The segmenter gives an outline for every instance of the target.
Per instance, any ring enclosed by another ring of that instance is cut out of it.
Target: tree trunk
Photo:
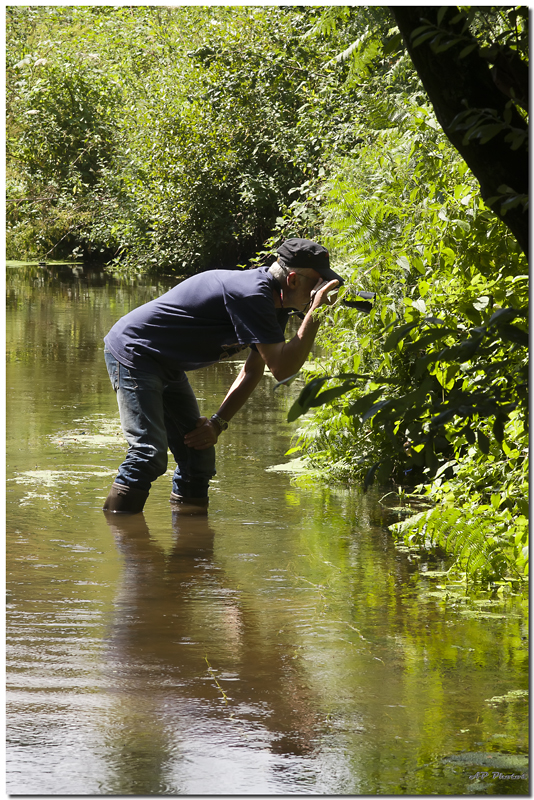
[[[480,184],[482,197],[513,233],[528,259],[529,215],[522,204],[507,209],[503,204],[512,194],[503,196],[502,186],[510,187],[514,195],[528,195],[529,180],[528,145],[526,140],[518,149],[512,150],[509,142],[504,141],[508,130],[501,131],[483,145],[479,139],[472,139],[466,144],[462,143],[466,131],[450,129],[455,116],[468,109],[475,111],[492,110],[497,114],[496,122],[505,120],[505,108],[509,98],[495,85],[487,60],[482,57],[478,47],[460,59],[460,53],[471,43],[477,43],[468,30],[462,34],[462,41],[441,52],[433,52],[431,37],[417,46],[413,46],[413,31],[428,22],[446,34],[459,35],[462,30],[462,22],[453,25],[450,21],[460,11],[455,7],[449,7],[443,19],[438,26],[439,6],[431,7],[413,6],[407,7],[395,6],[390,8],[405,42],[406,47],[433,106],[436,116],[446,135],[464,159]],[[529,128],[514,106],[507,111],[510,125],[524,132]]]

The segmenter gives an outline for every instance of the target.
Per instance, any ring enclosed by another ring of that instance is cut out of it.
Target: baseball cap
[[[296,238],[292,238],[285,241],[277,250],[277,252],[284,264],[293,268],[311,268],[318,272],[325,280],[338,280],[340,286],[344,283],[344,279],[330,268],[330,260],[328,250],[323,246],[309,239]]]

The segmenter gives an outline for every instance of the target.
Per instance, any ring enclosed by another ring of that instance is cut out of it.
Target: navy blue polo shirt
[[[182,371],[194,370],[216,362],[250,346],[283,342],[288,311],[275,308],[273,292],[279,293],[279,286],[266,267],[246,271],[214,270],[195,275],[185,280],[161,296],[131,311],[116,323],[104,339],[106,348],[125,366],[155,373],[168,380],[172,380]]]

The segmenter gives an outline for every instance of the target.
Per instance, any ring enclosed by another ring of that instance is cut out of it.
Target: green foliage
[[[7,123],[8,253],[13,257],[42,255],[54,251],[55,256],[68,253],[84,240],[84,234],[96,212],[94,196],[105,168],[111,161],[114,150],[115,119],[120,99],[120,88],[114,74],[108,70],[102,55],[92,49],[90,40],[81,41],[76,9],[25,8],[9,7],[7,18]]]
[[[391,526],[393,533],[407,544],[428,547],[439,546],[454,557],[452,570],[464,572],[468,579],[482,582],[495,581],[509,576],[522,580],[528,573],[529,550],[528,545],[528,443],[519,411],[514,411],[507,425],[502,450],[492,446],[487,454],[473,443],[467,455],[461,462],[452,460],[423,491],[426,500],[434,504],[430,511],[410,516],[401,522]],[[447,471],[451,475],[447,480],[443,476]]]
[[[109,160],[111,149],[112,127],[110,116],[117,99],[116,88],[98,66],[98,57],[82,54],[75,63],[68,61],[51,65],[45,57],[34,61],[28,56],[14,67],[23,77],[19,84],[25,85],[26,91],[21,90],[20,100],[30,109],[24,111],[25,123],[18,138],[10,143],[13,157],[24,164],[27,172],[37,184],[43,187],[53,184],[59,187],[68,186],[74,195],[92,189],[98,179],[98,169]],[[31,84],[27,84],[23,76],[27,69],[32,71]]]
[[[445,508],[439,506],[430,510],[419,513],[391,526],[391,530],[398,536],[405,534],[404,541],[409,545],[429,548],[436,547],[441,548],[454,558],[454,569],[466,572],[471,579],[480,575],[484,578],[503,578],[510,565],[503,547],[503,540],[494,532],[488,537],[488,515],[484,513],[486,509],[479,506],[474,510],[470,508],[464,510],[449,506]]]
[[[517,242],[482,202],[474,178],[445,139],[431,111],[416,90],[407,93],[392,68],[389,83],[375,91],[377,115],[368,117],[364,141],[355,156],[337,161],[329,185],[325,240],[350,286],[377,292],[375,308],[365,319],[340,306],[329,311],[329,323],[320,341],[323,351],[306,387],[289,412],[292,420],[315,408],[299,429],[296,449],[306,453],[311,464],[340,479],[384,483],[391,481],[402,486],[425,485],[434,509],[404,522],[402,527],[421,544],[423,527],[427,540],[445,547],[458,568],[479,581],[511,570],[523,575],[526,565],[525,469],[527,440],[528,314],[528,279],[526,263]],[[480,551],[476,559],[471,544]]]
[[[526,208],[528,185],[526,166],[528,162],[528,128],[527,124],[529,75],[528,62],[528,11],[517,6],[508,14],[498,8],[482,9],[478,7],[405,7],[392,7],[393,14],[442,127],[447,136],[472,170],[480,185],[482,196],[488,205],[513,233],[525,253],[529,253],[529,228]]]
[[[334,150],[347,152],[353,141],[349,97],[340,91],[347,67],[328,63],[331,44],[311,32],[320,13],[312,8],[252,7],[130,8],[99,7],[15,8],[8,14],[9,163],[15,179],[9,185],[10,232],[37,219],[49,225],[56,209],[66,206],[90,212],[90,222],[76,229],[82,246],[116,255],[115,269],[186,273],[210,266],[232,266],[249,259],[274,232],[287,223],[305,235],[317,229],[320,190],[328,154]]]

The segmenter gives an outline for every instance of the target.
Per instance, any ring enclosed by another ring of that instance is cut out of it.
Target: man
[[[152,482],[167,470],[167,448],[171,450],[177,464],[170,498],[174,509],[187,513],[206,512],[209,482],[215,473],[215,445],[220,435],[257,386],[267,365],[275,378],[280,381],[298,372],[309,354],[320,324],[313,314],[320,305],[331,304],[327,294],[344,280],[330,269],[328,250],[308,239],[288,239],[278,250],[278,260],[272,266],[246,271],[211,270],[188,278],[163,295],[132,311],[117,322],[105,338],[105,359],[112,384],[117,395],[122,429],[129,446],[127,455],[104,503],[104,511],[135,513],[142,511]],[[210,419],[200,415],[197,402],[186,375],[187,371],[209,365],[248,346],[252,351],[217,412]],[[305,314],[296,336],[286,342],[284,333],[290,308]]]

